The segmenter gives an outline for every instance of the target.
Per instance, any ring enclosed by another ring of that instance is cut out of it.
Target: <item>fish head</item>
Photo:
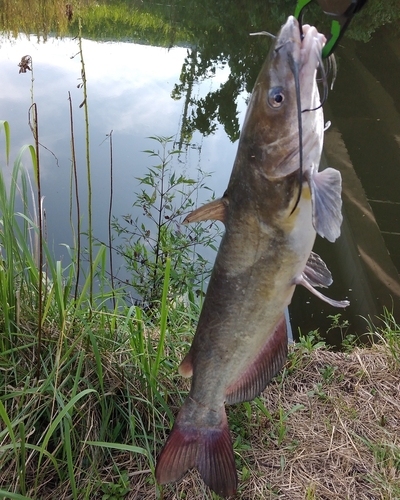
[[[319,162],[322,147],[324,126],[322,108],[316,109],[321,105],[316,78],[317,69],[321,61],[322,49],[326,40],[325,36],[318,32],[316,28],[307,25],[303,27],[303,38],[301,35],[298,21],[291,15],[279,32],[257,79],[248,108],[241,134],[241,143],[251,166],[270,179],[284,177],[300,169],[300,147],[302,150],[305,170],[309,167],[314,158]]]

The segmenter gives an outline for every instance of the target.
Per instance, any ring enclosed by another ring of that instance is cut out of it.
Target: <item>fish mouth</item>
[[[290,16],[282,27],[275,45],[275,53],[279,52],[282,48],[289,45],[288,50],[293,65],[297,66],[299,70],[300,82],[303,85],[310,83],[304,80],[314,78],[316,69],[322,61],[322,50],[326,42],[326,37],[313,26],[306,24],[300,28],[299,22],[294,16]]]

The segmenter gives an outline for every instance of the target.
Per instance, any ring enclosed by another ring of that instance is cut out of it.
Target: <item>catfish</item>
[[[228,186],[223,196],[189,214],[185,221],[220,220],[225,224],[225,232],[220,244],[194,338],[189,351],[179,367],[179,373],[186,378],[192,376],[190,392],[180,410],[168,439],[158,459],[155,473],[158,484],[164,484],[179,480],[188,469],[196,467],[204,481],[218,495],[225,497],[235,494],[238,482],[233,449],[224,405],[252,400],[260,394],[286,361],[288,343],[284,311],[291,301],[296,285],[301,284],[327,302],[338,307],[347,307],[348,302],[329,299],[316,290],[315,286],[328,287],[332,281],[331,274],[320,257],[312,251],[316,233],[332,242],[338,238],[342,221],[341,177],[339,172],[331,168],[318,172],[323,144],[324,120],[316,77],[317,69],[321,64],[321,54],[326,38],[314,27],[303,25],[303,38],[296,18],[290,16],[280,30],[256,81],[240,136],[237,154]]]

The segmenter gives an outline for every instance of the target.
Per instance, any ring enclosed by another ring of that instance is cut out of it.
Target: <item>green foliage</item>
[[[10,335],[18,329],[20,302],[32,303],[33,297],[31,292],[38,287],[39,276],[37,268],[38,254],[38,241],[36,235],[32,235],[30,230],[34,224],[28,219],[28,179],[22,168],[22,157],[25,150],[29,150],[34,164],[35,153],[33,147],[24,147],[20,151],[14,164],[9,185],[0,169],[0,309],[2,313],[2,328],[5,333]],[[3,122],[6,138],[6,155],[8,160],[9,144],[10,140],[8,122]],[[23,212],[18,214],[16,208],[18,201],[21,192]],[[4,348],[8,345],[6,339],[0,339],[1,344]]]
[[[373,338],[377,338],[387,346],[391,353],[395,364],[400,365],[400,325],[396,321],[392,313],[386,308],[384,308],[384,312],[381,318],[382,325],[377,331],[373,324],[369,322],[369,330],[370,334]]]
[[[400,469],[400,448],[396,442],[392,442],[391,437],[388,433],[388,441],[369,439],[361,435],[354,433],[355,438],[365,445],[370,451],[374,460],[374,466],[371,473],[367,475],[366,479],[370,484],[375,486],[379,491],[383,498],[398,498],[400,494],[400,484],[398,480]]]
[[[255,404],[258,409],[265,415],[270,422],[271,426],[270,434],[270,438],[276,442],[278,447],[281,446],[288,431],[288,421],[290,416],[295,412],[304,409],[304,405],[300,404],[295,404],[291,409],[285,410],[280,404],[277,410],[274,414],[271,414],[266,407],[262,398],[255,398]]]
[[[138,430],[143,435],[142,415],[137,402],[143,400],[141,392],[125,386],[125,401],[129,401],[131,411],[127,413],[125,405],[118,406],[119,397],[115,397],[104,378],[106,357],[120,347],[115,338],[128,340],[131,331],[135,334],[138,328],[129,328],[138,323],[135,312],[124,316],[120,329],[116,329],[118,310],[126,308],[117,289],[107,293],[105,269],[106,248],[101,246],[86,277],[82,281],[79,295],[75,298],[70,295],[76,275],[74,263],[79,259],[68,246],[71,263],[64,268],[60,262],[55,260],[44,240],[43,247],[45,257],[42,293],[40,297],[39,248],[39,231],[35,209],[37,204],[30,180],[23,166],[24,153],[28,151],[35,170],[36,164],[35,149],[25,145],[18,154],[8,179],[0,169],[0,388],[0,454],[1,458],[0,481],[3,487],[9,486],[14,493],[0,491],[2,497],[21,499],[28,498],[42,498],[47,476],[53,477],[56,484],[68,481],[73,499],[79,499],[82,488],[82,470],[87,470],[90,477],[96,472],[99,459],[104,464],[104,449],[117,449],[150,458],[150,439],[145,440],[146,447],[119,443],[115,441],[136,443]],[[153,380],[165,355],[160,343],[157,349],[151,351],[151,360],[146,363],[153,369]],[[32,362],[38,343],[38,303],[43,302],[41,351],[36,363]],[[97,276],[101,293],[89,300],[90,281],[93,275]],[[0,127],[5,132],[6,160],[9,155],[10,133],[7,122],[1,122]],[[105,305],[112,294],[116,300],[115,309],[111,314]],[[96,413],[100,418],[100,425],[90,433],[91,420]],[[145,355],[136,351],[126,357],[131,360]],[[162,322],[165,333],[167,309],[165,305]],[[103,451],[96,455],[93,450],[99,443]],[[131,423],[136,411],[136,427],[132,428]],[[122,499],[122,485],[117,491]],[[132,436],[127,441],[126,432]],[[87,413],[86,404],[91,408]]]
[[[331,331],[335,331],[335,335],[340,336],[342,342],[342,346],[349,351],[352,347],[355,341],[355,336],[351,334],[347,335],[347,332],[350,326],[349,320],[342,320],[342,314],[338,313],[334,315],[330,315],[326,316],[331,320],[331,326],[327,329],[327,333]]]
[[[337,368],[337,367],[330,365],[325,365],[325,367],[320,369],[320,372],[325,382],[329,384],[333,380],[335,372]]]
[[[322,341],[320,336],[317,330],[311,332],[307,335],[303,336],[300,333],[299,338],[299,342],[297,347],[304,350],[309,353],[315,350],[326,347],[326,342]]]
[[[321,400],[325,401],[329,398],[328,397],[324,389],[323,388],[323,384],[319,382],[318,382],[313,389],[307,392],[307,394],[310,398],[315,396]]]
[[[124,498],[130,492],[128,472],[126,471],[122,471],[119,476],[117,482],[98,482],[98,486],[103,493],[101,500],[120,500]]]
[[[195,180],[175,171],[172,161],[180,152],[168,149],[172,138],[152,137],[161,146],[161,151],[149,150],[145,152],[157,160],[156,164],[149,169],[146,175],[138,179],[142,190],[137,193],[133,208],[141,211],[143,215],[134,217],[131,213],[123,217],[124,225],[114,218],[113,229],[124,242],[117,246],[117,251],[124,257],[127,270],[131,275],[131,283],[145,305],[150,306],[160,302],[167,258],[171,259],[169,295],[176,301],[183,300],[186,295],[189,299],[193,303],[195,293],[202,293],[203,284],[211,272],[211,265],[201,252],[205,249],[216,250],[216,242],[219,232],[216,223],[212,222],[205,226],[199,223],[188,226],[181,225],[184,214],[192,210],[195,204],[194,199],[200,189],[208,189],[204,182],[207,175],[199,170],[199,179]]]

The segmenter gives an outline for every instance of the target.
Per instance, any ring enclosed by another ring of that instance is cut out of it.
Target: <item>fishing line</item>
[[[337,70],[336,61],[333,54],[329,57],[329,58],[322,62],[325,72],[327,81],[330,76],[331,72],[332,72],[332,82],[330,86],[331,91],[332,90],[336,77]],[[322,76],[318,78],[317,79],[318,84],[319,83],[323,82],[323,78]],[[321,62],[319,58],[319,64],[321,64]]]
[[[336,59],[334,55],[335,54],[331,54],[328,59],[328,64],[329,72],[327,75],[328,77],[331,70],[332,72],[332,81],[330,87],[331,91],[333,89],[335,81],[336,81],[337,73],[337,66]]]

